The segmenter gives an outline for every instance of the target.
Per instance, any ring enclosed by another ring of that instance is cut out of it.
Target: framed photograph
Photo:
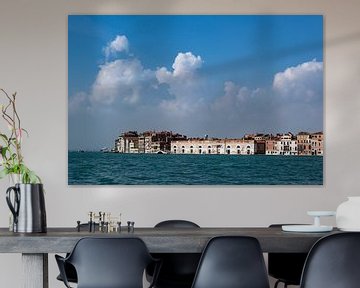
[[[68,185],[322,185],[324,146],[323,119],[323,17],[319,15],[69,15],[68,20]]]

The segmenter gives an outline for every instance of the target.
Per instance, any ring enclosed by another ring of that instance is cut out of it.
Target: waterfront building
[[[121,134],[115,141],[115,152],[120,153],[138,153],[139,151],[139,142],[138,135],[137,131],[129,131]]]
[[[186,140],[175,140],[171,142],[171,153],[174,154],[221,154],[224,150],[224,145],[221,141],[217,141],[217,139],[199,138],[190,138]]]
[[[266,140],[255,140],[254,143],[254,154],[266,154]]]
[[[151,142],[150,149],[150,153],[166,153],[170,152],[171,138],[172,133],[167,131],[162,131],[160,132],[154,132],[151,136]]]
[[[228,154],[247,155],[253,155],[255,151],[255,144],[254,140],[233,139],[225,139],[226,153],[224,154]]]
[[[115,141],[115,152],[120,153],[170,153],[171,147],[171,141],[175,139],[176,140],[183,140],[187,138],[186,136],[176,133],[175,134],[170,131],[159,131],[161,132],[153,131],[146,131],[142,133],[138,134],[137,131],[129,131],[121,134]]]
[[[175,140],[171,142],[171,153],[176,154],[229,154],[246,155],[250,155],[254,154],[254,140],[232,139],[203,138],[190,138],[186,140]]]
[[[266,154],[266,139],[270,136],[266,134],[257,133],[259,134],[248,134],[244,135],[243,139],[246,140],[253,140],[254,142],[254,154]]]
[[[150,145],[149,143],[150,149],[145,152],[148,153],[170,153],[171,149],[171,142],[175,140],[186,140],[187,138],[186,136],[176,133],[172,133],[171,131],[167,131],[155,132],[155,131],[151,134]]]
[[[289,133],[282,134],[277,144],[278,146],[280,156],[281,155],[298,155],[297,148],[297,141],[292,133],[288,132]]]
[[[322,156],[323,154],[323,132],[317,132],[311,134],[311,155],[318,155]]]
[[[156,132],[153,131],[145,131],[139,135],[139,153],[150,153],[151,151],[151,144],[152,134]]]
[[[298,147],[298,155],[306,155],[304,156],[312,155],[312,142],[310,133],[306,132],[299,132],[296,137],[297,137]]]
[[[280,149],[278,145],[279,139],[278,137],[271,137],[271,138],[266,140],[266,150],[265,154],[268,155],[280,155]]]

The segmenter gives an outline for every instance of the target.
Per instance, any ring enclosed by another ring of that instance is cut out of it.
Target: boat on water
[[[100,152],[107,153],[109,153],[113,151],[109,149],[110,148],[104,147],[100,149]]]

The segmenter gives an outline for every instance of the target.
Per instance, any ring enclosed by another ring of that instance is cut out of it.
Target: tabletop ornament
[[[127,221],[127,225],[126,227],[122,227],[121,217],[121,213],[116,216],[112,216],[112,213],[108,212],[104,212],[100,211],[96,213],[92,211],[88,211],[88,219],[87,223],[82,223],[78,219],[76,228],[78,232],[80,232],[85,229],[89,232],[98,232],[107,233],[116,232],[120,233],[126,228],[128,233],[133,233],[135,228],[134,229],[135,221]]]
[[[353,197],[348,197],[348,200],[342,203],[337,207],[336,218],[336,223],[338,228],[343,231],[360,231],[360,196],[351,196]]]
[[[325,225],[321,225],[320,222],[320,217],[336,216],[335,215],[337,214],[333,211],[309,211],[306,213],[310,216],[314,217],[314,220],[313,224],[293,225],[282,225],[282,230],[288,232],[315,232],[313,233],[322,232],[329,232],[333,230],[332,226]]]
[[[22,141],[25,135],[28,136],[28,132],[22,127],[20,117],[16,107],[16,93],[8,94],[5,90],[0,88],[0,94],[5,97],[5,102],[0,101],[1,116],[8,128],[5,132],[0,129],[0,179],[9,177],[12,184],[6,191],[6,200],[10,210],[9,230],[14,232],[27,233],[41,233],[47,231],[44,191],[43,185],[39,176],[25,165],[22,153]]]

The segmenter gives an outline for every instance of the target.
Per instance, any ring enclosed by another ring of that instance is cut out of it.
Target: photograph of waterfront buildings
[[[323,125],[323,17],[319,15],[68,15],[68,185],[323,185],[324,136]]]

